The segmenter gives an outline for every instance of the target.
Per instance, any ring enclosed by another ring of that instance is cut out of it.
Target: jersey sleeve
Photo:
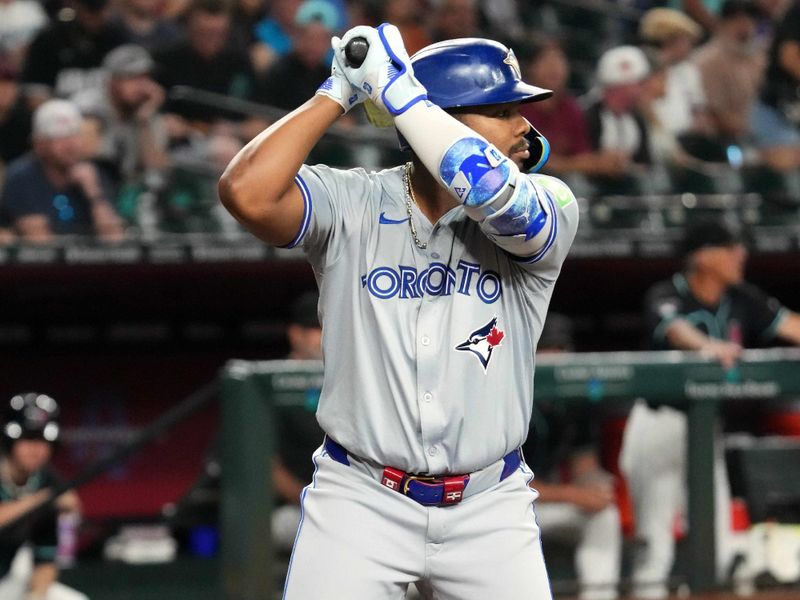
[[[300,189],[304,204],[304,215],[299,231],[287,248],[301,246],[315,266],[323,267],[336,261],[347,238],[359,229],[370,197],[372,184],[364,169],[340,170],[321,165],[311,166],[303,165],[295,179],[295,183]]]
[[[544,191],[543,197],[539,199],[541,209],[547,214],[547,222],[537,236],[542,236],[543,243],[532,256],[514,256],[515,261],[528,270],[549,281],[555,281],[570,249],[578,228],[579,214],[577,202],[572,192],[565,183],[554,177],[538,174],[524,175],[532,178],[537,185],[536,187]]]
[[[682,299],[674,286],[668,283],[663,283],[656,286],[649,291],[645,298],[644,314],[646,330],[648,335],[647,346],[657,349],[668,349],[669,345],[666,336],[667,331],[671,323],[684,316],[681,311]]]
[[[741,296],[747,318],[747,322],[742,325],[748,338],[748,345],[757,345],[769,342],[775,338],[781,322],[789,312],[776,298],[768,296],[765,292],[753,285],[745,284],[738,287],[738,292]]]

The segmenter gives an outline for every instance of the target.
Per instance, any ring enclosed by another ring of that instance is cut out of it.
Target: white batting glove
[[[339,62],[339,58],[336,54],[333,59],[331,70],[331,76],[326,79],[316,91],[316,95],[324,95],[330,98],[339,104],[344,109],[344,113],[346,113],[355,106],[363,102],[367,97],[366,93],[355,87],[348,80],[344,73],[343,68]]]
[[[385,23],[376,28],[361,26],[350,29],[341,40],[333,38],[333,47],[346,76],[353,86],[367,93],[374,103],[394,116],[400,115],[416,103],[427,99],[427,90],[414,76],[413,68],[399,31],[395,26]],[[369,45],[369,49],[362,65],[358,68],[348,67],[344,52],[348,41],[358,37],[364,37]]]

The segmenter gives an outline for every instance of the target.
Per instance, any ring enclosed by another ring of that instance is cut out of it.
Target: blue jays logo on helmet
[[[495,317],[485,325],[469,334],[465,341],[455,346],[455,350],[471,352],[479,360],[485,371],[487,370],[489,361],[492,355],[494,348],[500,345],[505,336],[504,332],[496,327],[497,317]]]
[[[513,49],[509,49],[508,53],[502,62],[510,66],[515,75],[517,79],[522,79],[521,69],[518,61],[514,53]]]

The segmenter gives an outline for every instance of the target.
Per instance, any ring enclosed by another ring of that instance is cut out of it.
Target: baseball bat
[[[369,42],[363,37],[355,37],[346,44],[344,51],[347,66],[353,68],[358,68],[363,64],[369,49]],[[392,127],[394,123],[392,117],[384,110],[375,105],[369,98],[364,104],[364,108],[369,122],[374,126],[380,128]]]

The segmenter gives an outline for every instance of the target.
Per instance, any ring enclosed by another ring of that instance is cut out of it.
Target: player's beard
[[[522,169],[527,157],[523,157],[520,153],[526,150],[529,150],[530,144],[526,139],[522,139],[520,142],[511,147],[508,155],[514,161],[518,168]]]

